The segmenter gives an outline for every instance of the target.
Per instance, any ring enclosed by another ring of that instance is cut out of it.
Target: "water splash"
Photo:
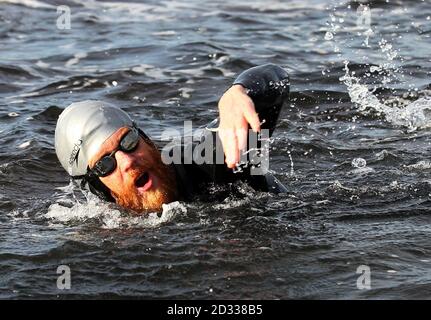
[[[326,24],[329,26],[324,36],[324,40],[330,43],[335,54],[340,52],[340,47],[339,47],[335,37],[336,37],[337,32],[341,31],[342,29],[342,24],[345,20],[339,20],[337,21],[336,17],[332,14],[330,14],[330,20]]]
[[[338,79],[345,84],[352,102],[357,105],[361,113],[366,114],[373,111],[378,116],[383,116],[385,120],[394,125],[405,127],[410,131],[414,131],[420,128],[426,128],[431,127],[431,97],[426,95],[413,102],[408,102],[403,106],[398,105],[394,106],[389,106],[387,101],[380,101],[373,91],[378,87],[376,83],[371,91],[367,85],[361,83],[361,79],[355,76],[354,72],[350,73],[348,66],[349,62],[347,57],[344,62],[345,66],[345,75]],[[399,52],[388,40],[382,38],[378,43],[378,47],[382,57],[382,62],[375,66],[371,66],[369,71],[366,76],[375,73],[382,77],[380,85],[384,87],[398,79],[399,77],[404,78],[403,72],[396,63],[396,60],[404,61]],[[349,43],[341,42],[337,38],[337,33],[348,31],[348,28],[343,26],[344,18],[337,19],[334,14],[345,16],[347,12],[336,12],[329,15],[330,19],[327,23],[328,27],[325,34],[324,39],[332,45],[334,52],[340,52],[339,45],[343,45],[343,49],[349,48]],[[369,41],[370,37],[377,34],[377,30],[371,27],[371,10],[368,5],[361,4],[356,12],[357,16],[356,30],[361,31],[357,34],[366,36],[364,43],[365,47],[370,48]],[[324,68],[322,74],[326,75]],[[337,54],[341,57],[344,54]],[[346,8],[351,9],[350,5]]]
[[[345,60],[345,75],[339,78],[347,87],[348,92],[352,102],[358,106],[360,112],[364,112],[373,111],[380,115],[384,116],[386,120],[393,125],[407,127],[409,131],[414,131],[420,128],[426,128],[431,127],[431,97],[428,96],[422,97],[411,103],[403,107],[390,107],[381,102],[369,89],[367,85],[360,83],[360,79],[353,74],[350,74],[348,66],[349,62]]]
[[[112,204],[96,200],[93,200],[86,203],[77,203],[71,207],[65,206],[61,204],[57,203],[52,204],[45,215],[45,217],[51,220],[55,223],[85,223],[89,221],[95,220],[100,223],[101,228],[107,229],[130,228],[154,228],[171,221],[178,215],[183,215],[187,213],[187,208],[181,203],[177,201],[167,204],[163,204],[163,209],[161,215],[155,212],[140,216],[133,216],[121,210]]]
[[[385,85],[395,80],[398,73],[402,73],[399,68],[394,65],[394,59],[398,57],[398,50],[394,49],[392,44],[389,43],[385,38],[378,42],[381,51],[385,56],[384,63],[379,65],[377,68],[373,68],[373,71],[370,69],[371,72],[377,72],[383,76],[382,84]]]
[[[88,192],[85,192],[78,188],[84,197],[80,196],[75,193],[77,188],[72,181],[67,186],[59,188],[60,193],[56,195],[56,202],[50,205],[44,216],[54,223],[68,224],[71,223],[86,223],[93,221],[102,228],[108,229],[127,228],[153,228],[165,223],[172,221],[177,216],[187,214],[187,209],[184,204],[177,201],[167,204],[163,204],[161,215],[155,212],[139,216],[134,215],[113,203],[109,203],[101,200],[96,196]]]
[[[293,178],[294,174],[294,165],[292,156],[290,150],[287,150],[287,152],[290,162],[290,174]]]

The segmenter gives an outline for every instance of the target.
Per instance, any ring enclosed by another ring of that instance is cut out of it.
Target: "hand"
[[[255,110],[254,104],[252,100],[247,94],[246,88],[238,84],[233,86],[223,94],[218,104],[220,119],[220,123],[218,132],[221,140],[225,156],[225,162],[229,168],[234,168],[240,159],[240,152],[244,150],[247,146],[248,128],[248,124],[252,128],[254,132],[260,132],[260,123],[258,115]]]

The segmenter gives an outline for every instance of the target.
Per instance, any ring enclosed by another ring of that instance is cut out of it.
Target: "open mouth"
[[[149,173],[148,172],[144,172],[136,181],[135,184],[137,188],[142,190],[145,191],[146,191],[151,188],[152,184],[152,180]]]

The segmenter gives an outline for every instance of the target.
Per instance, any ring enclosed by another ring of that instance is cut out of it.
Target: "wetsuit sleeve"
[[[260,121],[264,121],[261,127],[270,130],[270,135],[271,135],[277,123],[278,118],[283,102],[287,100],[289,95],[289,77],[287,72],[279,66],[272,64],[263,65],[251,68],[243,72],[237,77],[233,83],[233,85],[239,84],[246,88],[250,97],[254,101],[256,112],[258,113]]]
[[[287,72],[282,68],[274,64],[267,64],[250,68],[243,72],[234,80],[233,84],[240,84],[249,90],[249,96],[256,98],[275,99],[280,96],[288,92],[289,80]]]
[[[243,72],[234,80],[233,85],[239,84],[247,89],[247,93],[253,101],[260,120],[265,122],[261,125],[261,129],[269,129],[269,135],[271,136],[276,126],[282,105],[289,101],[289,78],[287,72],[282,68],[273,64],[268,64],[251,68]],[[232,170],[228,168],[224,162],[224,155],[221,143],[218,134],[211,129],[217,128],[219,119],[216,119],[206,127],[212,132],[208,133],[213,140],[217,141],[213,154],[213,158],[218,160],[216,164],[202,165],[199,167],[212,182],[223,182],[232,181],[240,179],[253,180],[255,186],[263,190],[268,189],[267,183],[262,180],[263,176],[259,177],[255,176],[251,177],[248,168],[241,173],[234,174]],[[221,154],[221,159],[217,156]],[[260,147],[260,143],[258,143],[258,148]]]
[[[246,180],[257,190],[283,192],[286,190],[269,172],[265,175],[250,175],[249,167],[238,173],[234,173],[233,170],[228,168],[224,162],[224,155],[222,145],[216,130],[218,126],[219,119],[216,119],[206,126],[201,138],[201,144],[205,139],[210,139],[216,143],[212,148],[212,162],[198,163],[189,159],[188,165],[177,166],[177,173],[181,171],[182,175],[178,175],[179,180],[184,181],[182,189],[185,194],[191,194],[200,189],[199,184],[203,182],[223,183],[227,183],[239,180]],[[265,122],[261,125],[261,129],[269,129],[270,136],[275,128],[282,107],[284,103],[288,102],[289,92],[289,78],[287,72],[282,68],[273,64],[267,64],[248,69],[240,74],[234,81],[232,85],[240,84],[247,89],[247,93],[253,101],[260,120]]]

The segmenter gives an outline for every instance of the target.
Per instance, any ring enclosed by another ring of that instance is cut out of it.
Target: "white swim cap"
[[[73,177],[78,177],[86,174],[89,160],[95,155],[102,144],[114,133],[120,128],[125,126],[132,127],[134,123],[127,113],[115,106],[106,102],[91,100],[87,100],[81,102],[73,103],[64,110],[59,117],[55,132],[55,149],[58,158],[65,170]]]

